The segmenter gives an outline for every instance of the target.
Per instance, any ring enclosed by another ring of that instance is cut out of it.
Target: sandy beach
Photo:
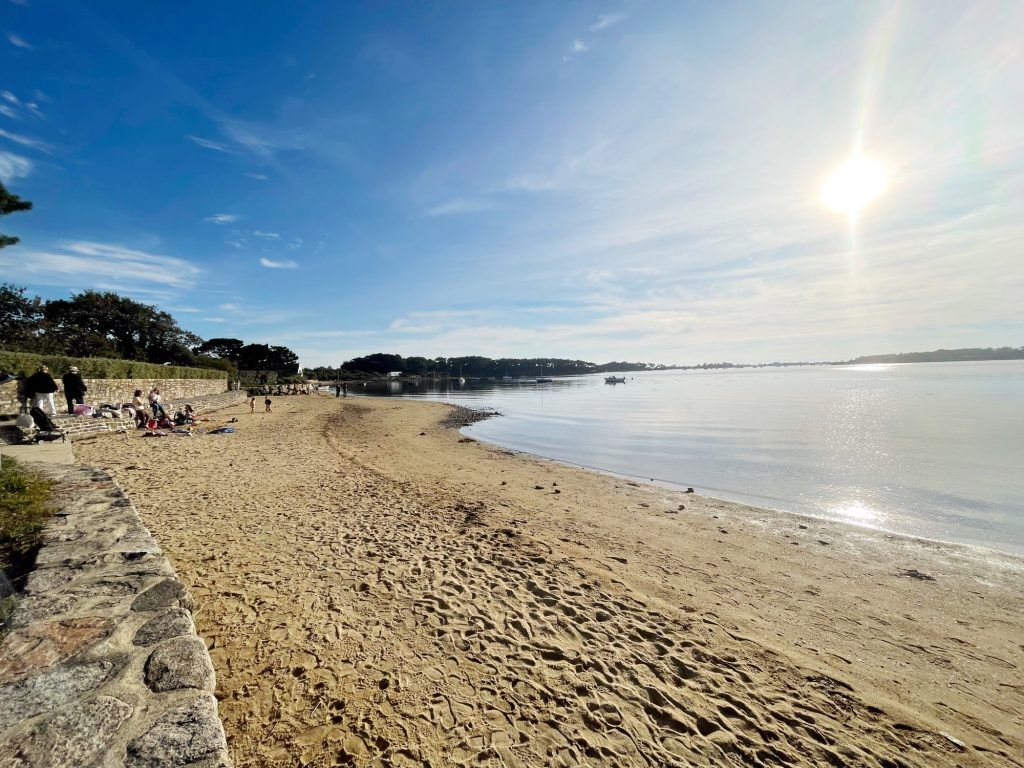
[[[196,627],[211,651],[229,746],[237,766],[598,766],[780,765],[885,766],[1024,766],[1024,560],[980,550],[916,540],[753,508],[572,468],[482,444],[443,424],[451,409],[442,404],[371,398],[275,397],[272,415],[228,408],[215,419],[239,418],[237,434],[155,438],[109,436],[74,444],[77,461],[110,470],[123,485],[196,600]]]

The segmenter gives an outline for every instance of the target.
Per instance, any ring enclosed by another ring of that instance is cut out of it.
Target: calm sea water
[[[468,434],[506,447],[593,468],[696,489],[706,495],[928,538],[976,544],[1024,554],[1024,361],[626,373],[626,384],[608,385],[601,376],[555,379],[553,383],[451,382],[395,383],[356,389],[365,393],[425,398],[477,407],[492,406],[504,415],[468,427]]]

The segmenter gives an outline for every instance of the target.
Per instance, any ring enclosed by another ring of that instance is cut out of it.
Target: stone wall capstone
[[[222,393],[228,390],[227,377],[223,379],[84,379],[88,390],[84,398],[87,404],[111,403],[118,404],[130,402],[136,389],[141,389],[146,397],[154,387],[160,388],[164,401],[191,398]],[[19,405],[16,397],[17,387],[15,380],[0,384],[0,415],[17,414]],[[64,410],[67,405],[62,391],[53,396],[59,410]],[[54,378],[60,385],[60,375],[55,374]]]
[[[12,617],[11,631],[0,640],[0,766],[46,768],[97,766],[103,768],[156,768],[160,766],[232,767],[216,702],[214,670],[205,645],[195,632],[191,615],[193,600],[122,490],[107,472],[84,467],[51,465],[44,469],[54,480],[61,507],[50,525],[22,601]]]

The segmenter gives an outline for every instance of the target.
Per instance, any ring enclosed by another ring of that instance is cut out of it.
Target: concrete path
[[[34,445],[8,444],[0,439],[0,460],[9,457],[19,461],[69,465],[74,463],[72,448],[71,442],[54,441],[49,443],[43,442]],[[14,419],[0,420],[0,435],[6,438],[14,434]]]

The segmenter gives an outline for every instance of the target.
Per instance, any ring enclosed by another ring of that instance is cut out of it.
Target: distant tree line
[[[377,353],[345,361],[337,367],[325,366],[305,369],[306,375],[321,380],[331,380],[372,376],[382,376],[396,371],[408,376],[470,377],[475,378],[528,377],[587,374],[613,370],[618,371],[649,370],[656,367],[645,363],[616,362],[599,365],[588,361],[554,358],[504,358],[494,359],[482,356],[446,357],[427,358],[418,356],[406,357],[396,354]]]
[[[905,363],[936,362],[981,361],[1024,359],[1024,347],[1015,348],[1011,347],[1001,347],[997,348],[964,348],[948,350],[942,349],[926,352],[899,353],[863,356],[837,364]]]
[[[233,374],[240,369],[274,370],[287,376],[298,371],[298,356],[287,347],[249,344],[237,339],[212,339],[208,341],[181,328],[171,314],[112,292],[85,291],[67,298],[44,301],[37,296],[29,296],[24,288],[5,283],[0,285],[0,349],[37,354],[111,358],[153,363],[217,369]]]

